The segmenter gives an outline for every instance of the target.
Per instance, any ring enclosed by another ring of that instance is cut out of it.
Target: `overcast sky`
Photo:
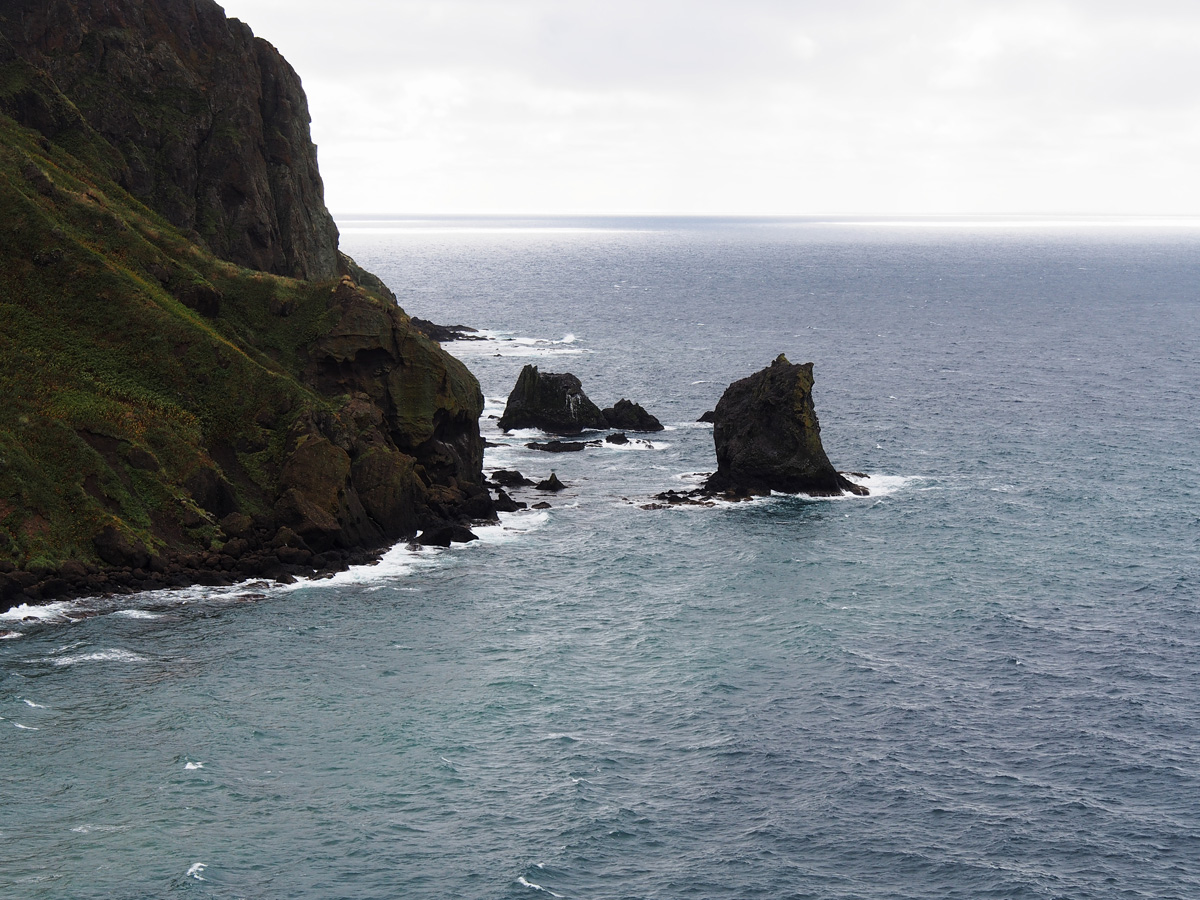
[[[1065,213],[1200,214],[1200,3],[1195,0],[953,0],[338,0],[224,0],[222,6],[280,49],[301,75],[308,94],[329,207],[336,213],[468,213],[901,214]]]

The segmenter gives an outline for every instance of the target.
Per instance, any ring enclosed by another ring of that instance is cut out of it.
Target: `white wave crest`
[[[70,620],[68,613],[76,609],[79,605],[74,601],[61,601],[42,605],[23,604],[0,614],[0,621],[20,622],[25,621],[52,622],[65,622]]]
[[[137,620],[156,620],[162,618],[162,614],[152,612],[140,609],[124,609],[115,611],[114,615]]]
[[[67,666],[87,662],[115,662],[136,663],[147,662],[146,658],[130,651],[121,649],[108,649],[92,653],[53,658],[47,660],[56,666]]]
[[[546,893],[553,897],[562,898],[563,896],[535,883],[530,882],[523,876],[519,876],[517,880],[518,883],[533,890]]]

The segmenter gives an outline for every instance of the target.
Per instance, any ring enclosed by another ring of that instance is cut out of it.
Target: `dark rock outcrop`
[[[601,441],[567,441],[553,440],[548,442],[531,442],[524,445],[529,449],[552,453],[573,452],[579,452],[590,446],[600,446]]]
[[[411,321],[414,327],[431,339],[441,343],[456,341],[480,341],[487,339],[483,336],[478,334],[477,329],[464,325],[440,325],[424,319],[413,317]]]
[[[625,431],[644,432],[657,432],[665,429],[658,419],[649,413],[640,405],[625,399],[620,399],[613,407],[604,409],[603,414],[608,423],[608,427]]]
[[[832,468],[821,442],[819,425],[812,399],[813,363],[791,364],[782,353],[768,368],[730,385],[715,409],[714,438],[719,470],[709,478],[705,488],[711,492],[800,493],[822,496],[836,496],[846,492],[865,495],[867,490],[849,481]]]
[[[555,473],[552,472],[549,477],[536,485],[536,489],[544,491],[554,492],[558,492],[566,489],[567,485],[560,481]]]
[[[311,280],[334,278],[339,274],[336,227],[325,206],[305,94],[295,71],[269,43],[254,36],[247,24],[228,18],[214,0],[6,0],[0,8],[0,63],[27,65],[12,81],[17,87],[0,95],[0,110],[73,152],[80,131],[98,133],[112,148],[103,161],[107,174],[181,230],[201,239],[216,255],[251,268]],[[27,85],[49,76],[61,99]]]
[[[571,373],[540,373],[536,365],[525,365],[507,401],[505,410],[498,423],[503,431],[524,428],[537,428],[550,433],[563,434],[577,434],[586,429],[603,429],[608,427],[607,420],[601,411],[583,392],[580,380]]]
[[[533,486],[535,482],[525,477],[518,470],[497,470],[492,474],[491,479],[494,483],[503,487],[516,487]]]

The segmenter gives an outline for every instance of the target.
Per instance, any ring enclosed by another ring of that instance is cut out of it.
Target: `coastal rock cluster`
[[[626,399],[619,400],[613,407],[602,410],[586,396],[579,378],[570,373],[541,373],[536,365],[525,365],[510,395],[498,424],[503,431],[533,428],[560,435],[575,435],[587,430],[615,429],[651,432],[664,430],[662,424],[639,405]]]

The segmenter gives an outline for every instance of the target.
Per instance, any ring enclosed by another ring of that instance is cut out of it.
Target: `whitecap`
[[[190,771],[199,770],[204,768],[204,762],[189,762],[184,766],[185,770]]]
[[[155,620],[163,617],[161,614],[139,609],[123,609],[115,612],[114,615],[139,620]]]
[[[622,452],[637,451],[660,450],[669,448],[672,444],[665,442],[658,442],[641,439],[630,438],[627,443],[621,444],[613,443],[605,441],[602,445],[604,449]]]
[[[0,633],[0,640],[14,640],[23,637],[22,633],[14,631],[5,631]]]
[[[85,835],[94,832],[100,832],[104,833],[113,832],[119,832],[128,830],[129,826],[115,825],[97,825],[88,823],[70,829],[71,833],[83,834]]]
[[[35,731],[40,730],[39,728],[32,726],[27,726],[23,724],[19,723],[14,723],[14,726],[18,729],[22,730]]]
[[[203,877],[203,873],[207,866],[208,865],[201,863],[194,863],[187,871],[186,876],[194,879],[198,881],[203,881],[207,880]]]
[[[66,666],[86,662],[121,662],[134,663],[147,662],[146,658],[130,651],[119,649],[108,649],[97,652],[49,659],[54,666]]]
[[[412,574],[416,564],[421,562],[423,557],[433,555],[411,548],[408,543],[396,545],[386,552],[377,562],[353,566],[344,571],[335,573],[328,577],[298,580],[295,584],[280,586],[279,590],[288,591],[319,587],[369,584],[386,580],[402,578]]]
[[[42,705],[30,700],[26,698],[18,698],[24,703],[31,708],[38,709],[46,709],[46,707]]]
[[[521,885],[537,891],[547,893],[556,898],[562,898],[563,896],[552,891],[540,885],[530,882],[523,876],[519,876],[517,880]]]
[[[31,620],[41,622],[64,622],[71,621],[68,612],[78,609],[78,603],[74,601],[61,601],[42,605],[23,604],[12,608],[5,612],[0,614],[0,621],[7,621],[18,622]]]
[[[500,524],[476,526],[472,529],[479,539],[479,543],[486,545],[508,542],[523,536],[543,526],[551,518],[546,510],[521,510],[516,512],[499,514]]]

